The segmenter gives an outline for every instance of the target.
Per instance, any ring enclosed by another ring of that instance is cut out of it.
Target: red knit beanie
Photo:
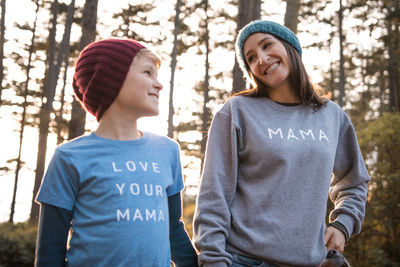
[[[117,96],[122,86],[134,58],[140,49],[146,48],[133,39],[107,39],[91,43],[81,51],[75,65],[75,73],[73,79],[73,88],[76,96],[83,108],[95,116],[98,121]]]

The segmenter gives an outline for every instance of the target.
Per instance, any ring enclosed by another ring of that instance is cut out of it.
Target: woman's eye
[[[251,57],[248,57],[247,61],[249,62],[247,63],[251,63],[253,61],[254,57],[253,56],[249,56]]]
[[[270,44],[271,43],[266,43],[263,45],[263,49],[266,49]]]
[[[149,71],[145,71],[144,73],[149,76],[151,75],[151,72]]]

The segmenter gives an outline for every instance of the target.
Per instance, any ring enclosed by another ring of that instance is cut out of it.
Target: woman
[[[209,133],[205,162],[194,221],[194,243],[200,253],[199,266],[315,266],[322,262],[328,250],[335,249],[342,252],[349,237],[360,232],[364,215],[369,177],[357,141],[354,129],[348,117],[338,105],[317,95],[308,77],[301,59],[302,49],[295,34],[280,24],[260,20],[248,24],[239,32],[236,43],[236,57],[243,71],[253,84],[253,88],[231,97],[215,115]],[[325,218],[328,193],[335,206],[329,217],[330,223],[326,228]]]

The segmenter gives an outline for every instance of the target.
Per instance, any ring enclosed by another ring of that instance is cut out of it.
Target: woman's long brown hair
[[[316,91],[316,89],[310,80],[300,56],[300,55],[291,45],[279,38],[278,38],[283,44],[288,54],[290,65],[290,69],[289,80],[290,84],[300,99],[301,103],[310,105],[312,104],[314,110],[318,110],[321,106],[326,105],[326,99],[322,98]],[[240,95],[256,97],[268,96],[268,91],[264,84],[260,80],[255,77],[253,73],[249,69],[248,74],[252,80],[253,88],[236,93],[235,95]]]

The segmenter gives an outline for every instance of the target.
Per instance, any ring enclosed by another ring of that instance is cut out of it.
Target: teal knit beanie
[[[302,49],[299,41],[297,37],[291,30],[284,26],[280,24],[271,21],[263,20],[256,20],[248,24],[239,31],[236,41],[235,47],[236,53],[236,57],[240,67],[247,77],[249,68],[245,60],[243,52],[243,47],[245,42],[249,36],[257,32],[266,33],[273,35],[285,41],[295,48],[301,56],[302,54]]]

